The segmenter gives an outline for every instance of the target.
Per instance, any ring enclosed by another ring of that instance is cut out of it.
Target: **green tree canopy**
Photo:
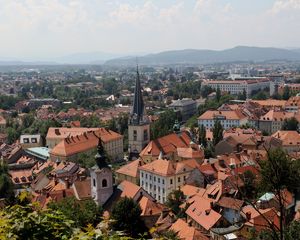
[[[223,132],[224,130],[222,125],[220,121],[218,120],[216,120],[214,124],[214,126],[212,130],[213,132],[213,145],[215,145],[220,142],[223,138]]]
[[[142,212],[140,206],[136,203],[135,203],[133,199],[125,197],[126,198],[123,198],[118,202],[116,204],[113,208],[111,217],[114,221],[112,225],[113,229],[116,230],[123,231],[129,235],[133,237],[137,237],[140,234],[142,234],[147,231],[145,226],[140,216],[141,212]]]
[[[289,119],[285,119],[282,126],[282,130],[294,130],[294,131],[298,130],[298,120],[294,117],[293,117]]]
[[[0,160],[0,199],[3,198],[10,202],[14,200],[13,184],[11,180],[10,176],[8,172],[8,167],[4,160]]]
[[[180,205],[184,203],[185,200],[183,192],[179,189],[180,190],[173,190],[172,193],[171,191],[167,197],[166,206],[170,208],[174,214],[176,214],[178,216],[182,216],[183,212],[181,210]]]
[[[57,210],[61,212],[69,219],[73,221],[75,226],[81,228],[85,227],[89,224],[95,225],[96,223],[100,222],[102,213],[102,208],[97,206],[95,202],[91,199],[82,201],[78,201],[75,197],[68,197],[58,202],[51,202],[47,205],[50,209]]]

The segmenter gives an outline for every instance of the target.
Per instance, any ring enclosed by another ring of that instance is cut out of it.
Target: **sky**
[[[0,0],[0,58],[10,58],[43,59],[62,56],[75,53],[100,51],[119,54],[148,53],[179,49],[224,49],[240,45],[270,47],[300,47],[300,0],[144,0]]]

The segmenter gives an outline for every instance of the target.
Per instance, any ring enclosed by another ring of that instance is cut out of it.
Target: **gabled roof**
[[[217,204],[222,207],[230,209],[234,209],[235,210],[240,211],[242,206],[243,206],[244,202],[244,201],[241,200],[228,197],[222,197]]]
[[[300,136],[298,132],[296,131],[287,131],[279,130],[271,136],[280,139],[282,141],[282,145],[284,146],[295,145],[299,146],[300,144]]]
[[[141,216],[147,216],[156,215],[160,215],[163,209],[164,209],[164,205],[163,205],[144,196],[139,200],[139,204],[140,206],[142,211]]]
[[[68,156],[89,150],[94,148],[98,145],[99,137],[101,137],[101,139],[104,143],[111,141],[112,141],[123,138],[121,137],[123,136],[119,134],[110,130],[107,130],[103,128],[101,128],[96,131],[92,131],[86,132],[81,135],[73,136],[64,139],[51,150],[50,154],[58,156]]]
[[[158,175],[165,176],[170,176],[186,172],[192,171],[193,169],[189,166],[181,162],[175,162],[167,160],[159,159],[154,161],[153,161],[140,167],[140,170],[144,170],[145,171],[154,173]]]
[[[139,159],[135,159],[137,160],[132,161],[118,169],[116,172],[120,174],[122,174],[136,178],[137,178],[139,173],[138,169],[141,163],[141,160]]]
[[[141,157],[149,155],[154,156],[159,156],[160,152],[164,153],[162,154],[167,154],[178,151],[177,150],[177,148],[184,148],[189,147],[189,145],[192,139],[190,137],[186,131],[184,131],[180,134],[172,133],[168,135],[158,138],[149,142],[147,146],[144,148],[140,154]]]
[[[221,218],[222,216],[211,208],[211,204],[213,201],[209,199],[202,197],[196,195],[193,199],[194,201],[188,208],[185,213],[205,229],[208,231],[217,224],[217,223]]]
[[[188,225],[185,221],[181,219],[176,219],[178,220],[174,223],[172,225],[170,228],[172,230],[178,235],[179,239],[190,240],[207,240],[210,238],[206,236],[205,235],[195,228]]]

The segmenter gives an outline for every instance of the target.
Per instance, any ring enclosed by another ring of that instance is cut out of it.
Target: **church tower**
[[[149,120],[145,114],[144,104],[142,94],[140,80],[139,72],[137,66],[137,71],[135,87],[133,105],[132,110],[130,114],[128,126],[128,140],[129,148],[128,150],[130,158],[139,156],[139,154],[143,149],[150,141],[150,125]]]
[[[99,138],[98,146],[97,149],[97,153],[95,156],[96,165],[90,169],[91,181],[91,193],[92,197],[97,204],[98,205],[103,205],[110,197],[113,193],[113,175],[111,170],[106,161],[106,159],[107,159],[105,154],[104,149],[101,138]]]

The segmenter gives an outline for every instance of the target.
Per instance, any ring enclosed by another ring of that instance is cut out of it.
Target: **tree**
[[[170,208],[174,214],[178,215],[176,216],[180,216],[182,215],[182,211],[181,210],[180,205],[183,204],[185,199],[184,196],[183,192],[179,189],[180,190],[173,190],[172,193],[171,191],[167,197],[166,206]]]
[[[246,100],[247,98],[247,93],[245,89],[244,88],[242,94],[239,94],[238,97],[239,100]]]
[[[223,139],[223,132],[224,130],[222,125],[220,121],[218,120],[216,120],[214,124],[214,126],[212,130],[213,132],[213,144],[214,146],[218,143]]]
[[[294,117],[293,117],[289,119],[285,119],[282,126],[282,130],[290,130],[294,131],[298,130],[298,122],[296,118]]]
[[[137,237],[140,234],[144,233],[146,230],[146,228],[140,216],[142,212],[140,207],[132,198],[128,198],[126,197],[124,198],[123,198],[113,207],[111,216],[114,221],[112,225],[113,229],[116,230],[123,231],[129,235],[133,237]]]
[[[221,96],[221,92],[220,88],[217,88],[216,93],[216,101],[219,102],[220,102]]]
[[[42,210],[36,205],[29,204],[25,206],[17,205],[5,208],[4,210],[0,211],[0,239],[51,239],[55,240],[66,239],[70,239],[72,235],[74,230],[73,226],[73,222],[65,217],[61,212],[50,210]]]
[[[58,210],[62,212],[67,218],[73,221],[75,226],[81,228],[85,227],[89,224],[93,225],[99,221],[102,214],[102,208],[97,206],[95,202],[91,199],[83,201],[79,201],[74,197],[68,197],[58,202],[50,202],[48,205],[49,208],[53,210]]]
[[[159,119],[153,123],[151,125],[151,139],[155,139],[166,135],[170,133],[172,131],[173,127],[174,124],[177,119],[176,113],[172,110],[167,110],[159,115]]]
[[[298,161],[292,161],[284,150],[278,148],[276,149],[272,149],[268,151],[268,161],[260,161],[261,173],[261,177],[260,188],[265,191],[274,193],[278,201],[280,214],[280,225],[279,232],[280,234],[279,239],[282,240],[284,239],[284,234],[286,221],[285,204],[285,197],[284,190],[286,189],[292,192],[296,192],[296,191],[300,186],[300,169]],[[274,234],[274,238],[276,237]]]
[[[206,130],[203,124],[200,127],[199,131],[198,132],[198,143],[202,145],[202,146],[206,148],[207,146],[206,131]]]
[[[12,202],[14,199],[13,184],[11,180],[10,176],[8,172],[8,167],[4,160],[0,160],[0,199],[3,198],[7,200],[8,202]]]
[[[283,100],[288,100],[290,97],[290,90],[288,86],[285,86],[283,91],[283,95],[282,96]]]

